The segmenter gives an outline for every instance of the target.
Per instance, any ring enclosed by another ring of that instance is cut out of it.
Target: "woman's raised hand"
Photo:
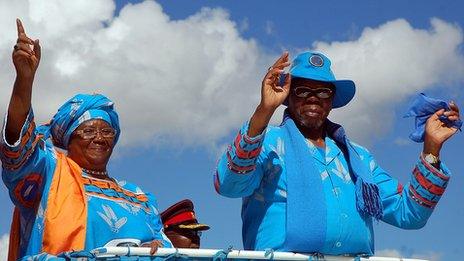
[[[22,22],[18,19],[16,19],[18,38],[12,54],[13,61],[18,77],[22,77],[26,79],[33,79],[34,76],[39,64],[41,56],[41,48],[38,40],[33,40],[28,37],[25,32]]]
[[[13,90],[8,109],[8,115],[5,134],[6,139],[8,143],[13,144],[19,137],[21,130],[31,106],[32,88],[35,74],[39,64],[41,56],[41,50],[38,39],[34,41],[27,36],[21,22],[18,18],[16,21],[18,37],[12,54],[12,58],[16,71],[16,79],[13,88]]]

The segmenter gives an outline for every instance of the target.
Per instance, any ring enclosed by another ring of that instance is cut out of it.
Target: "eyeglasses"
[[[300,86],[293,88],[294,93],[297,97],[302,98],[306,98],[312,95],[314,95],[319,98],[323,99],[327,99],[331,97],[333,95],[333,91],[332,89],[323,87],[314,89],[303,86]]]
[[[202,231],[195,230],[189,229],[185,229],[177,228],[172,230],[179,234],[189,238],[201,237],[202,235]]]
[[[74,131],[75,134],[79,135],[82,139],[87,140],[94,139],[97,135],[99,132],[103,138],[111,138],[115,137],[116,133],[116,131],[112,128],[94,129],[96,128],[84,128],[86,129],[78,130]]]

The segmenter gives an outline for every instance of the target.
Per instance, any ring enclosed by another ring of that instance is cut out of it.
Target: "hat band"
[[[166,227],[170,225],[181,223],[186,221],[190,221],[196,219],[195,216],[194,212],[184,212],[174,216],[165,222],[164,225]]]

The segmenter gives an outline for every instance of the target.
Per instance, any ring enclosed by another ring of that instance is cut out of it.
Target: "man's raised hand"
[[[290,87],[290,83],[291,79],[289,74],[285,75],[286,76],[282,84],[279,79],[281,75],[284,71],[284,69],[290,65],[288,52],[284,52],[268,70],[262,82],[261,97],[261,102],[260,106],[265,109],[274,110],[284,102],[287,97],[289,93]]]
[[[449,103],[450,110],[446,111],[442,109],[433,114],[426,122],[425,131],[424,147],[423,152],[426,154],[430,153],[436,156],[438,156],[442,146],[446,140],[447,140],[456,133],[458,129],[454,126],[450,126],[446,124],[440,120],[440,116],[445,116],[448,120],[452,121],[456,121],[460,120],[459,107],[453,102]]]

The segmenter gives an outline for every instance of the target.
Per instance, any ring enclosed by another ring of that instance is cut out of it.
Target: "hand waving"
[[[282,86],[279,80],[280,75],[284,72],[284,68],[288,67],[290,65],[288,52],[284,52],[269,69],[262,82],[261,97],[261,105],[262,107],[273,111],[284,102],[287,97],[289,93],[291,79],[289,74],[285,74],[285,79]]]
[[[17,27],[18,39],[13,51],[12,56],[13,61],[18,77],[23,77],[27,79],[33,78],[37,69],[38,68],[41,56],[41,48],[39,44],[39,40],[33,40],[29,38],[26,34],[23,26],[20,20],[18,18],[16,21]]]
[[[273,114],[279,105],[280,106],[288,96],[290,90],[291,76],[287,73],[282,84],[280,81],[280,76],[284,71],[284,69],[290,65],[288,52],[284,52],[268,70],[262,82],[261,95],[261,101],[250,120],[249,127],[247,134],[251,137],[254,137],[262,132],[267,126]]]
[[[431,153],[437,157],[441,148],[444,142],[457,132],[457,128],[455,127],[449,126],[441,121],[439,117],[443,115],[450,121],[456,121],[460,119],[459,110],[458,106],[454,102],[450,102],[449,105],[451,110],[446,112],[443,108],[435,113],[427,120],[425,128],[424,153]]]

